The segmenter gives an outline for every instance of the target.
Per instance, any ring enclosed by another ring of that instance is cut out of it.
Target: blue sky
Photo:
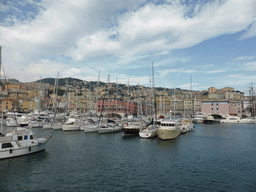
[[[160,87],[190,89],[190,80],[192,76],[192,89],[201,91],[213,86],[217,88],[221,88],[229,86],[248,94],[249,83],[256,83],[256,0],[132,0],[107,1],[97,0],[78,0],[74,1],[68,0],[59,1],[45,0],[30,0],[22,1],[2,0],[0,6],[0,44],[2,48],[2,64],[8,78],[15,78],[22,82],[32,82],[40,78],[57,77],[58,71],[61,77],[71,77],[83,79],[89,81],[97,81],[100,69],[100,80],[106,82],[110,73],[110,81],[122,83],[133,85],[139,84],[149,86],[152,73],[151,68],[152,62],[154,62],[155,86]]]

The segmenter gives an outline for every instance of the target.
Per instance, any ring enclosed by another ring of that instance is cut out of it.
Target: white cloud
[[[250,62],[246,64],[245,65],[245,69],[251,71],[255,71],[256,69],[256,62]]]
[[[236,60],[240,61],[241,60],[251,60],[255,58],[255,56],[244,56],[236,58]]]
[[[198,85],[198,83],[194,83],[190,84],[184,84],[177,86],[182,89],[186,89],[190,90],[190,86],[192,86],[192,90],[194,90],[194,88],[193,87]]]
[[[80,54],[74,54],[73,57],[82,58],[92,55],[113,54],[122,59],[133,58],[139,55],[144,55],[148,56],[149,53],[165,51],[190,47],[199,43],[209,38],[220,35],[225,34],[235,33],[239,31],[244,30],[252,23],[255,16],[255,12],[252,1],[248,0],[247,2],[233,1],[226,1],[222,4],[217,1],[200,6],[200,11],[191,18],[187,17],[186,14],[190,8],[182,4],[176,3],[175,5],[171,4],[161,4],[163,5],[148,4],[135,11],[127,12],[117,19],[117,25],[110,30],[104,30],[96,33],[91,36],[86,36],[77,44],[78,48],[76,51]],[[114,40],[110,38],[110,31],[116,35]],[[80,47],[85,47],[85,49],[80,49]]]
[[[209,74],[218,73],[226,72],[226,70],[216,70],[214,71],[208,71],[205,73]]]
[[[157,73],[161,74],[158,76],[163,77],[165,77],[169,75],[171,73],[187,73],[193,75],[191,74],[199,72],[195,70],[190,70],[182,68],[178,69],[172,69],[158,70]]]
[[[31,0],[22,2],[24,7],[29,3],[37,7],[37,11],[28,11],[13,3],[8,7],[2,7],[0,11],[5,12],[11,9],[15,9],[20,18],[15,15],[11,15],[4,19],[0,26],[0,45],[4,46],[3,64],[6,68],[9,75],[17,76],[21,80],[36,79],[39,74],[56,76],[58,70],[63,75],[75,75],[82,78],[92,78],[93,74],[97,77],[99,68],[107,72],[112,61],[116,68],[123,67],[124,63],[131,68],[134,62],[138,67],[138,60],[145,62],[148,58],[157,60],[156,65],[161,66],[179,63],[188,63],[192,60],[190,56],[178,56],[169,61],[161,59],[167,57],[172,51],[191,47],[205,40],[224,34],[230,34],[245,31],[241,39],[252,37],[255,33],[255,1],[249,0],[238,1],[228,0],[220,2],[216,0],[205,4],[199,3],[194,8],[178,1],[167,1],[161,4],[152,4],[156,1],[136,0],[105,1],[99,0],[82,0],[72,1],[68,0],[58,1],[44,0],[40,2]],[[201,72],[181,66],[181,69],[173,69],[157,71],[162,77],[172,73],[194,73]],[[136,84],[150,81],[145,76],[140,79],[136,76],[132,76],[131,81]],[[91,61],[102,57],[105,62],[93,65]],[[248,68],[255,68],[252,64],[247,64]],[[21,68],[26,75],[20,74]],[[211,72],[225,72],[219,70]],[[130,74],[125,74],[128,79]],[[91,63],[89,69],[87,63]],[[75,67],[80,67],[80,71]],[[189,12],[193,13],[188,16]],[[111,57],[111,61],[107,60]],[[254,59],[249,57],[246,59]]]
[[[240,39],[245,39],[249,38],[254,37],[256,36],[256,18],[254,18],[254,22],[249,28],[241,37]],[[256,7],[256,3],[254,0],[255,5],[254,3],[254,7]]]

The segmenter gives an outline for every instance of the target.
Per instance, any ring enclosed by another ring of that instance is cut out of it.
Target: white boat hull
[[[31,124],[31,122],[28,126],[31,128],[42,128],[43,127],[43,123],[35,123]]]
[[[43,129],[52,129],[53,128],[51,124],[45,124],[44,126],[43,124]]]
[[[158,136],[157,135],[157,130],[159,129],[145,129],[139,132],[139,136],[142,138],[150,138]]]
[[[59,124],[61,125],[54,125],[52,126],[54,130],[62,130],[63,128],[63,124]]]
[[[233,120],[235,121],[229,120],[221,120],[220,123],[224,123],[237,124],[253,124],[254,122],[253,121],[245,120],[246,121],[240,120]]]
[[[198,124],[203,124],[203,120],[205,119],[193,119],[193,121],[191,122]]]
[[[84,125],[86,126],[82,126],[81,129],[82,130],[86,133],[89,133],[98,132],[98,126],[96,125]]]
[[[45,145],[47,144],[43,144],[39,146],[38,145],[30,147],[19,148],[17,149],[8,149],[4,151],[1,151],[0,154],[0,159],[10,158],[20,156],[26,155],[38,152],[45,150]]]
[[[177,129],[163,129],[159,128],[158,130],[158,134],[157,132],[159,138],[163,140],[175,139],[176,138],[180,135],[181,131]]]
[[[102,134],[103,133],[111,133],[118,132],[122,131],[121,127],[116,126],[114,127],[100,128],[98,128],[98,133]]]
[[[71,125],[63,125],[63,129],[62,127],[63,131],[75,131],[80,130],[80,125],[73,124]]]
[[[16,122],[8,121],[7,119],[6,124],[8,127],[16,127],[17,125],[17,123]]]

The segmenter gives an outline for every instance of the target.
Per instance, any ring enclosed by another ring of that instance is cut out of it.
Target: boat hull
[[[43,124],[43,129],[52,129],[53,128],[51,124],[45,124],[44,126]]]
[[[46,143],[43,144],[39,145],[38,145],[27,147],[20,148],[14,149],[16,148],[12,149],[7,149],[3,151],[0,152],[0,159],[12,158],[15,157],[22,156],[43,151],[45,150]]]
[[[80,130],[80,125],[63,125],[63,129],[62,127],[63,131],[75,131]]]
[[[63,124],[53,124],[52,127],[54,130],[62,130],[63,128]]]
[[[160,129],[162,128],[159,129],[157,134],[158,134],[159,139],[163,140],[167,140],[174,139],[178,137],[180,135],[181,131],[177,129]]]
[[[98,128],[84,128],[83,130],[85,133],[89,133],[98,132]]]
[[[116,128],[100,128],[98,129],[98,133],[102,134],[107,133],[111,133],[120,132],[121,130],[122,129],[118,127]]]
[[[139,136],[140,129],[138,128],[123,128],[123,131],[126,136],[131,136],[131,135],[135,136]]]
[[[142,138],[152,138],[157,136],[157,129],[145,129],[139,132],[139,136]]]

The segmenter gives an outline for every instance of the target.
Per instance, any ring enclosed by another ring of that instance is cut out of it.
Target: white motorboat
[[[82,125],[82,121],[80,119],[74,118],[69,118],[64,124],[62,129],[64,130],[62,131],[71,131],[80,130],[80,128]]]
[[[153,124],[153,120],[149,125],[140,130],[139,135],[142,138],[152,138],[157,136],[157,134],[161,121],[157,121],[154,123]]]
[[[203,123],[204,117],[204,115],[197,115],[193,118],[192,122],[198,124],[199,124]]]
[[[111,133],[118,132],[122,131],[122,128],[118,125],[106,125],[104,126],[105,125],[101,126],[98,128],[98,133],[102,134],[103,133]]]
[[[10,117],[6,119],[6,125],[9,127],[16,127],[18,125],[16,120],[14,118]]]
[[[179,122],[176,120],[163,120],[165,121],[161,121],[161,123],[157,133],[158,134],[158,138],[164,140],[174,139],[178,137],[179,136],[181,132]]]
[[[189,118],[187,119],[182,119],[181,122],[180,126],[181,132],[182,133],[184,134],[185,133],[193,130],[195,126],[194,125],[192,122],[193,121]]]
[[[52,125],[53,130],[62,130],[63,128],[64,123],[60,122],[53,122]]]
[[[28,125],[30,121],[29,117],[28,117],[24,115],[20,116],[22,117],[17,118],[17,122],[19,127],[23,127],[28,126]]]
[[[140,129],[139,136],[142,138],[152,138],[157,136],[157,132],[159,127],[155,125],[149,125],[149,126],[141,130]]]
[[[98,130],[99,126],[96,124],[87,124],[83,126],[82,125],[81,130],[82,130],[86,133],[89,133],[98,132]]]
[[[98,132],[99,124],[98,122],[92,119],[87,119],[89,120],[85,121],[84,125],[79,128],[84,131],[86,133]]]
[[[26,128],[21,128],[19,127],[13,131],[8,133],[5,135],[1,135],[0,138],[0,159],[2,159],[14,157],[21,156],[41,151],[45,150],[45,148],[46,144],[52,136],[49,136],[45,138],[34,138],[33,133],[30,129]]]
[[[225,118],[220,120],[220,123],[234,123],[249,124],[253,123],[255,122],[251,119],[247,118],[243,118],[236,116],[228,116]]]
[[[28,127],[33,128],[42,128],[44,123],[44,120],[40,119],[34,119],[29,122]]]

